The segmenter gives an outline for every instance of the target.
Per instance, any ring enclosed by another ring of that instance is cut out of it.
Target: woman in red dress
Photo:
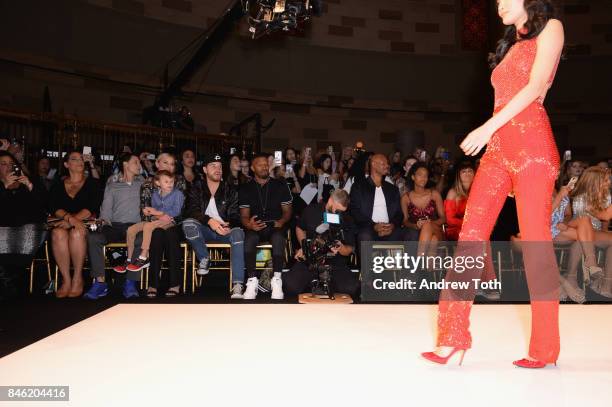
[[[446,239],[450,241],[457,241],[459,237],[459,233],[461,229],[467,203],[467,199],[473,182],[475,171],[474,165],[467,161],[460,164],[456,171],[456,177],[454,185],[448,192],[444,204],[447,225],[446,232]]]
[[[508,193],[514,190],[521,234],[524,240],[523,249],[526,275],[530,293],[532,317],[531,341],[527,358],[513,362],[519,367],[540,368],[556,362],[559,353],[558,302],[558,270],[551,241],[551,197],[559,169],[559,156],[543,101],[552,83],[562,51],[564,40],[563,26],[559,20],[553,18],[554,10],[549,0],[498,0],[498,15],[508,27],[490,61],[494,69],[490,78],[495,91],[494,114],[487,122],[470,133],[460,145],[466,155],[476,155],[487,144],[487,149],[481,160],[470,193],[455,255],[474,253],[474,247],[485,247],[482,242],[487,241]],[[471,346],[469,318],[475,288],[471,285],[469,289],[462,292],[442,290],[439,303],[437,350],[421,354],[432,362],[444,364],[455,354],[462,356]],[[449,269],[447,279],[469,281],[479,275]]]

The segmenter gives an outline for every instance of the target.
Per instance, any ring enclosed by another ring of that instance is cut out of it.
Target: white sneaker
[[[209,260],[208,258],[204,258],[200,260],[198,268],[195,273],[200,276],[201,276],[205,275],[209,273]]]
[[[257,277],[253,277],[248,279],[246,285],[246,289],[243,295],[243,299],[248,300],[252,300],[256,299],[257,294],[258,290],[258,279]]]
[[[271,280],[271,285],[272,291],[271,298],[276,300],[280,300],[284,299],[284,294],[282,290],[282,279],[279,277],[273,277]]]
[[[243,299],[243,284],[241,283],[234,283],[232,289],[231,299]]]

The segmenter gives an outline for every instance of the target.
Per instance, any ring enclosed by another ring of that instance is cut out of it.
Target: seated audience
[[[285,180],[291,192],[294,197],[299,197],[300,191],[301,193],[301,188],[297,179],[297,176],[290,164],[275,167],[273,173],[273,178]]]
[[[459,233],[461,229],[470,190],[475,174],[474,165],[470,162],[463,162],[457,167],[454,185],[448,192],[444,204],[446,219],[446,240],[453,241],[457,241],[459,237]]]
[[[229,167],[227,170],[227,183],[233,187],[237,188],[241,185],[246,183],[249,181],[249,177],[242,172],[241,167],[242,166],[240,158],[238,154],[231,154],[229,158]],[[248,167],[248,160],[246,164]]]
[[[339,178],[338,174],[334,172],[332,167],[333,163],[333,159],[331,155],[327,154],[322,154],[317,161],[316,170],[317,168],[318,182],[318,191],[317,202],[327,201],[329,197],[330,192],[340,187]]]
[[[390,177],[393,184],[398,187],[400,192],[400,196],[403,196],[407,191],[406,183],[404,178],[402,176],[402,169],[400,164],[395,164],[390,167]]]
[[[127,231],[127,240],[128,258],[126,264],[126,269],[130,271],[140,271],[141,269],[149,266],[149,250],[152,233],[158,229],[162,229],[166,230],[176,225],[176,220],[182,212],[184,200],[184,194],[177,188],[175,188],[175,175],[165,170],[159,170],[154,177],[154,183],[156,188],[153,192],[151,202],[151,207],[147,207],[143,208],[143,214],[152,217],[151,221],[139,222],[129,227]],[[137,257],[132,257],[134,250],[134,244],[136,235],[142,231],[142,242],[140,246],[140,255]],[[150,289],[152,296],[157,294]]]
[[[250,168],[250,161],[247,159],[243,157],[240,161],[240,169],[241,173],[245,176],[247,180],[251,180],[252,176]]]
[[[183,221],[182,228],[185,235],[195,252],[199,263],[197,275],[208,275],[210,260],[208,250],[206,246],[206,242],[218,242],[231,244],[232,299],[239,299],[243,297],[243,288],[245,271],[244,244],[244,233],[240,227],[240,215],[238,201],[238,190],[228,182],[223,181],[222,175],[222,160],[220,154],[210,154],[205,158],[203,167],[204,179],[197,181],[190,190],[186,201],[184,213],[186,219]]]
[[[245,230],[245,257],[246,269],[248,278],[244,295],[244,299],[255,299],[257,294],[259,281],[256,275],[256,263],[257,245],[263,242],[270,242],[272,246],[273,277],[271,281],[272,299],[283,299],[282,282],[281,275],[284,264],[286,236],[286,230],[292,215],[292,196],[286,182],[281,179],[274,179],[269,176],[268,160],[266,155],[257,155],[253,158],[251,168],[254,174],[254,179],[240,187],[239,198],[241,221]]]
[[[192,186],[195,181],[202,178],[199,171],[195,170],[196,162],[196,157],[194,151],[190,149],[187,149],[182,152],[181,156],[180,175],[185,181],[187,190]]]
[[[400,197],[398,187],[384,180],[389,170],[389,165],[386,157],[381,154],[374,154],[370,161],[370,176],[352,184],[350,195],[350,214],[356,223],[358,236],[358,243],[364,241],[404,241],[404,233],[401,228],[402,220],[402,211],[400,205]]]
[[[50,212],[52,216],[61,220],[57,223],[52,232],[52,244],[53,254],[62,277],[62,283],[55,294],[58,298],[82,296],[83,290],[83,279],[82,272],[86,253],[87,239],[87,228],[83,221],[95,217],[100,207],[99,185],[94,179],[85,176],[85,165],[82,153],[78,151],[68,151],[64,157],[63,161],[69,175],[62,181],[54,185],[50,192]],[[73,277],[69,274],[71,263],[74,271]]]
[[[25,269],[30,265],[33,257],[45,241],[47,234],[44,227],[47,211],[47,194],[44,186],[37,182],[31,182],[28,177],[21,172],[21,167],[11,153],[0,150],[0,300],[15,297],[21,292],[25,293],[22,283],[26,275]]]
[[[318,177],[317,171],[314,166],[314,162],[312,154],[312,149],[309,147],[305,147],[302,151],[302,161],[299,166],[299,170],[297,174],[299,183],[301,188],[304,189],[307,185],[312,184],[317,185]]]
[[[403,223],[408,232],[409,240],[419,240],[418,254],[423,255],[426,251],[431,255],[435,255],[436,249],[436,242],[445,240],[442,228],[446,221],[446,217],[444,209],[444,204],[440,193],[435,189],[428,187],[429,179],[429,171],[425,163],[418,163],[412,166],[409,179],[410,187],[410,192],[402,196],[401,203],[402,211],[404,216]]]
[[[388,161],[390,166],[393,167],[394,165],[398,165],[401,166],[401,151],[397,150],[390,154],[389,153]]]
[[[90,177],[96,180],[100,180],[102,171],[100,167],[96,165],[94,156],[91,154],[83,154],[83,159],[85,164],[85,172],[86,176]]]
[[[128,152],[121,154],[118,161],[121,165],[121,169],[119,173],[111,176],[107,181],[99,218],[104,224],[100,229],[87,235],[88,245],[88,253],[90,264],[90,274],[93,281],[92,286],[84,296],[84,298],[95,300],[108,295],[108,286],[106,282],[105,269],[104,246],[110,243],[126,242],[127,228],[140,221],[140,208],[139,204],[140,192],[144,180],[141,175],[141,165],[138,156]],[[138,297],[137,283],[141,280],[138,272],[127,271],[126,278],[123,289],[124,298]],[[126,264],[121,264],[114,267],[115,271],[122,274],[126,272]]]
[[[160,228],[153,231],[151,239],[149,262],[149,274],[147,292],[147,297],[154,297],[158,290],[159,280],[164,253],[168,264],[169,286],[165,294],[166,297],[175,297],[180,294],[181,272],[180,264],[181,260],[181,248],[182,230],[179,226],[174,225],[165,229]],[[144,209],[152,207],[152,195],[156,188],[152,179],[148,179],[142,184],[140,195],[140,201],[141,217],[142,221],[149,221],[153,219],[153,213]],[[177,162],[174,155],[168,152],[163,152],[157,157],[156,164],[156,171],[167,171],[174,175]],[[175,180],[175,187],[183,193],[186,191],[186,182],[181,176],[177,176]],[[181,219],[175,218],[176,223],[179,223]]]
[[[353,164],[348,172],[346,181],[343,188],[350,196],[352,185],[358,182],[365,180],[369,176],[370,166],[370,159],[374,153],[370,152],[364,152],[357,155]]]
[[[285,149],[283,160],[284,163],[292,165],[293,168],[297,170],[298,160],[298,155],[295,149],[294,149],[290,147]]]
[[[572,220],[569,224],[575,224],[583,217],[587,218],[591,224],[593,231],[592,239],[596,246],[606,250],[605,263],[605,270],[601,273],[595,258],[588,256],[584,257],[582,273],[585,285],[590,284],[591,290],[605,297],[612,298],[612,232],[608,231],[611,201],[610,188],[611,183],[609,170],[597,166],[587,168],[580,177],[575,187],[569,194],[571,201]],[[579,288],[577,281],[577,266],[584,255],[582,250],[575,249],[570,252],[568,263],[569,274],[562,281],[562,286],[573,301],[582,302],[583,290]],[[594,251],[588,250],[589,255],[594,255]]]
[[[36,178],[41,185],[48,191],[50,190],[52,185],[57,179],[57,173],[55,169],[53,170],[54,172],[50,178],[51,165],[49,157],[42,157],[37,161],[36,172],[37,176]]]
[[[154,155],[148,152],[142,152],[139,157],[141,164],[141,174],[145,179],[151,177],[155,176]],[[118,167],[118,172],[120,169]]]
[[[567,185],[571,178],[576,177],[580,177],[584,170],[583,166],[581,161],[575,160],[567,160],[563,162],[561,168],[561,172],[559,177],[557,181],[557,189],[560,189],[563,185]]]

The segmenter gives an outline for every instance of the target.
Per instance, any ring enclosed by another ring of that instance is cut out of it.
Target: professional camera
[[[336,256],[332,252],[332,248],[338,247],[344,239],[344,235],[340,225],[338,216],[338,223],[323,223],[316,228],[316,235],[314,239],[306,239],[302,242],[302,246],[308,268],[313,274],[312,287],[312,295],[323,298],[335,299],[331,286],[332,276],[332,270],[330,265],[326,264],[328,258]]]
[[[253,39],[259,38],[263,36],[279,30],[286,32],[301,30],[304,23],[310,19],[312,15],[320,15],[322,10],[322,0],[256,0],[245,3],[245,10],[249,15],[248,19],[250,28],[249,29]]]

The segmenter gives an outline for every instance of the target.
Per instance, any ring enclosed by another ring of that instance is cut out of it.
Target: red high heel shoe
[[[465,349],[454,347],[450,353],[446,357],[440,356],[434,352],[425,352],[421,354],[422,357],[431,362],[439,364],[446,364],[453,355],[458,352],[461,352],[461,356],[459,361],[459,365],[461,365],[466,351],[468,350]]]
[[[548,363],[542,362],[543,361],[533,360],[522,358],[524,359],[514,361],[513,363],[515,366],[523,368],[536,369],[544,368]],[[552,363],[554,363],[555,367],[556,365],[556,361]]]

